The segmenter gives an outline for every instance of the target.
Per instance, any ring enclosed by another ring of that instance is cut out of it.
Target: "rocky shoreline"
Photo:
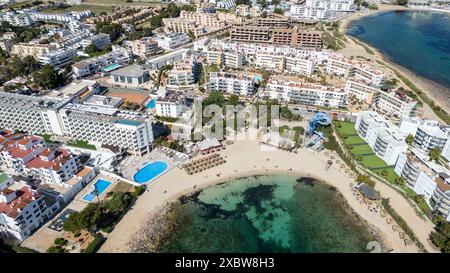
[[[176,216],[174,212],[174,203],[169,203],[160,210],[156,211],[152,214],[148,216],[146,221],[134,235],[128,244],[128,253],[155,253],[160,249],[161,245],[174,229],[176,225]]]

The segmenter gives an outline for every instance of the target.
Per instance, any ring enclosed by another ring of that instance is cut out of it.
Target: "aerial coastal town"
[[[450,1],[390,0],[192,0],[155,2],[128,0],[25,0],[0,0],[0,252],[82,253],[157,252],[143,236],[160,229],[170,203],[202,188],[241,177],[265,174],[291,174],[311,177],[324,181],[337,189],[353,211],[380,235],[381,252],[450,252],[450,117],[447,101],[422,80],[383,57],[381,53],[346,33],[348,25],[357,18],[384,11],[399,10],[431,10],[450,13]],[[256,120],[264,116],[266,123]]]

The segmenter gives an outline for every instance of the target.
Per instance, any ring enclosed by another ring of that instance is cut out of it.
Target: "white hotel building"
[[[94,143],[112,145],[127,149],[130,153],[141,154],[150,150],[153,139],[152,129],[150,122],[135,114],[122,112],[118,108],[100,105],[94,105],[71,103],[77,97],[72,97],[68,99],[45,97],[37,97],[5,93],[0,92],[0,127],[10,129],[19,130],[30,133],[51,134],[69,137],[74,140],[82,140]]]
[[[66,65],[70,63],[77,55],[77,53],[75,49],[65,48],[66,49],[61,49],[54,51],[52,51],[47,54],[43,55],[38,58],[39,62],[44,65],[48,64],[54,67],[58,68]]]
[[[374,151],[377,156],[379,157],[389,165],[395,165],[400,154],[407,151],[408,145],[406,144],[404,135],[399,131],[398,127],[394,125],[377,113],[373,111],[366,111],[364,112],[359,112],[357,118],[355,125],[355,129],[357,130],[359,136],[363,138]]]
[[[286,79],[270,78],[267,83],[265,90],[266,95],[272,99],[275,99],[287,102],[308,105],[312,105],[324,107],[339,108],[347,107],[347,97],[343,89],[330,86],[319,85],[291,79]]]
[[[257,89],[256,85],[259,81],[256,75],[248,75],[239,73],[217,72],[211,72],[209,75],[210,78],[209,83],[209,90],[215,90],[221,92],[228,93],[245,96],[249,96],[255,93]]]
[[[210,65],[216,65],[221,66],[238,69],[243,67],[245,60],[244,54],[243,54],[239,52],[225,51],[219,50],[208,50],[207,53],[207,63]]]

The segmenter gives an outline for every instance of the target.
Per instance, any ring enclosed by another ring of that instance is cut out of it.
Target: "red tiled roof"
[[[55,152],[55,156],[56,157],[51,160],[47,161],[42,159],[41,155],[45,158],[48,151],[44,150],[41,154],[27,163],[26,162],[26,167],[32,169],[30,168],[34,168],[38,169],[41,168],[59,170],[60,164],[62,165],[66,162],[70,155],[70,153],[65,149],[59,148],[61,149],[56,150]]]
[[[8,203],[4,202],[0,203],[0,213],[4,213],[8,216],[12,218],[16,218],[20,213],[20,211],[26,207],[30,202],[34,201],[37,196],[32,191],[28,186],[23,186],[21,189],[16,191],[16,198],[10,202]]]

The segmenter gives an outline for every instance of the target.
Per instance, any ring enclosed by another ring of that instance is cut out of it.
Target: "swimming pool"
[[[137,172],[134,176],[134,181],[135,181],[140,184],[145,183],[153,179],[162,173],[166,170],[168,166],[166,162],[160,161],[156,161],[154,162],[146,165]]]
[[[150,101],[147,105],[146,107],[150,109],[152,109],[156,107],[156,100],[153,99],[151,100]]]
[[[94,190],[87,194],[83,197],[83,200],[90,202],[98,195],[99,196],[112,184],[111,182],[104,180],[100,179],[96,181],[94,185]],[[98,193],[95,192],[98,191]]]

